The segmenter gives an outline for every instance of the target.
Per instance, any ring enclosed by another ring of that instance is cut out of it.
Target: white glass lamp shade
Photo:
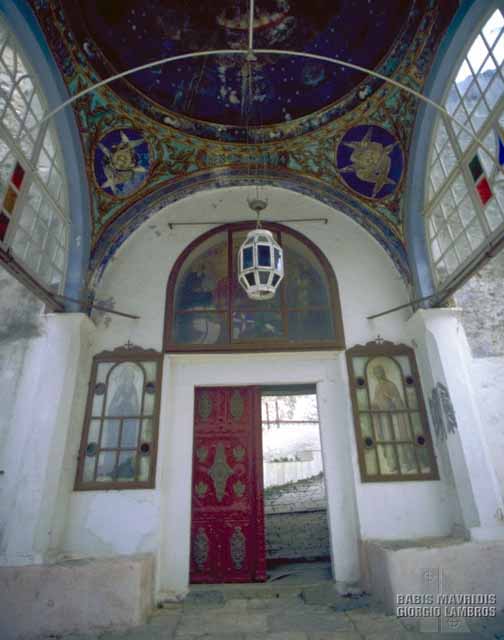
[[[258,228],[248,233],[247,238],[241,246],[238,253],[238,280],[250,299],[257,300],[265,300],[273,298],[278,287],[284,276],[283,251],[269,230]]]

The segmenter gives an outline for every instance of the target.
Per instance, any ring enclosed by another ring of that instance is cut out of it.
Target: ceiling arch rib
[[[381,246],[388,254],[404,282],[408,285],[410,276],[406,252],[400,237],[392,234],[390,228],[371,209],[367,209],[357,198],[340,193],[306,176],[289,176],[279,172],[272,172],[268,175],[252,180],[249,174],[242,170],[214,170],[194,177],[181,179],[175,182],[171,182],[138,202],[118,216],[114,222],[106,230],[95,246],[91,259],[90,274],[90,288],[94,289],[100,281],[108,264],[123,244],[137,229],[165,207],[200,192],[239,186],[251,187],[256,185],[278,187],[307,196],[332,208],[335,215],[341,212],[363,227]],[[247,214],[248,210],[244,193],[243,214]],[[274,202],[270,202],[269,210],[274,210]],[[303,217],[310,217],[309,212],[304,211]],[[237,216],[243,217],[238,211]]]

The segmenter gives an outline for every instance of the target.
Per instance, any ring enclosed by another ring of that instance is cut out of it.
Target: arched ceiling
[[[365,77],[362,73],[323,62],[289,56],[259,55],[253,66],[253,98],[248,100],[243,56],[228,55],[167,64],[134,74],[115,88],[123,98],[138,106],[149,101],[153,114],[161,121],[178,122],[178,118],[204,121],[198,130],[207,135],[217,134],[210,124],[223,125],[229,129],[228,135],[239,136],[247,117],[251,126],[276,125],[308,116],[332,107],[346,96],[346,107],[350,109],[358,87]],[[136,0],[111,0],[107,2],[64,0],[63,9],[79,44],[93,67],[104,76],[170,56],[209,49],[246,49],[248,42],[248,0],[220,0],[210,3],[179,0],[150,0],[140,3]],[[342,59],[372,69],[395,68],[422,19],[424,2],[388,0],[339,0],[329,3],[325,0],[258,0],[255,5],[254,47],[259,48],[294,49]]]
[[[245,135],[242,94],[241,55],[164,66],[94,90],[73,104],[86,159],[91,200],[92,248],[91,269],[103,268],[119,246],[150,215],[169,202],[205,189],[262,182],[302,192],[343,211],[359,223],[386,249],[406,281],[409,277],[403,210],[409,148],[419,100],[386,82],[330,65],[287,56],[259,58],[254,76],[255,88],[249,135]],[[217,4],[169,0],[29,0],[71,96],[120,70],[184,51],[244,46],[245,0],[219,0]],[[371,68],[421,92],[441,40],[458,6],[457,0],[333,0],[257,0],[255,45],[285,49],[289,47],[336,56]]]

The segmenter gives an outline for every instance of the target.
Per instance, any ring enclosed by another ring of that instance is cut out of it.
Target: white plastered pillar
[[[5,498],[8,502],[8,519],[0,549],[0,562],[5,565],[23,565],[47,562],[61,535],[65,520],[61,516],[60,491],[64,468],[64,457],[70,425],[71,414],[82,355],[88,351],[93,323],[83,313],[49,314],[42,317],[42,334],[32,341],[28,350],[15,405],[13,421],[7,444],[9,462],[5,469],[6,483]]]
[[[420,356],[430,370],[423,370],[425,393],[429,396],[437,383],[442,383],[448,390],[456,417],[457,427],[454,432],[447,434],[446,444],[465,527],[473,540],[504,539],[503,504],[482,427],[480,415],[475,398],[471,374],[471,353],[460,317],[460,309],[444,308],[442,309],[418,310],[409,321],[408,325]]]

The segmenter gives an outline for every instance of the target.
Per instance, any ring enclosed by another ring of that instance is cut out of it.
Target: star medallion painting
[[[359,125],[348,130],[339,144],[336,151],[336,162],[338,174],[343,181],[353,190],[363,196],[370,198],[382,198],[393,193],[400,181],[404,164],[402,151],[396,139],[386,129],[373,125]]]
[[[96,146],[94,157],[94,168],[96,180],[101,189],[110,195],[122,197],[128,196],[139,188],[145,181],[149,173],[150,161],[149,146],[141,132],[133,129],[117,129],[106,134]]]

